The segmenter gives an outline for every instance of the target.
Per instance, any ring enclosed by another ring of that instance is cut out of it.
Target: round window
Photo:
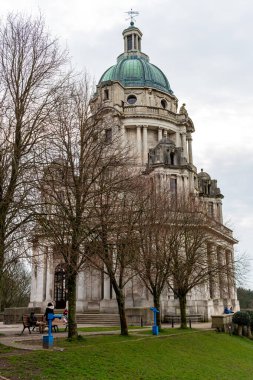
[[[162,108],[166,109],[167,108],[167,104],[166,100],[162,99],[161,102],[161,104]]]
[[[130,104],[135,104],[137,100],[136,96],[134,95],[129,95],[127,99],[127,102]]]

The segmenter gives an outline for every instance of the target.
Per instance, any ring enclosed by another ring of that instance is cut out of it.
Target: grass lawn
[[[106,327],[80,327],[79,326],[78,331],[83,332],[91,332],[108,331],[115,331],[120,330],[120,326],[110,326]],[[128,328],[129,330],[134,329],[142,329],[142,327],[138,326],[128,326]],[[64,329],[60,329],[60,331],[64,331]]]
[[[29,352],[15,352],[11,355],[0,346],[0,374],[10,379],[31,380],[43,379],[100,380],[110,379],[125,380],[167,380],[182,379],[224,380],[234,378],[241,380],[246,379],[253,380],[253,342],[244,338],[208,331],[170,329],[163,331],[158,337],[141,333],[127,337],[116,336],[89,336],[77,341],[69,342],[65,339],[55,339],[55,347],[63,348],[63,351],[55,351],[49,350]]]

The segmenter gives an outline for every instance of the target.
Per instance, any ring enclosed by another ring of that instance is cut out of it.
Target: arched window
[[[67,296],[66,277],[66,273],[65,266],[64,264],[60,264],[55,268],[54,281],[54,297],[56,305],[56,309],[61,309],[66,307]]]
[[[214,215],[214,207],[213,202],[209,202],[208,205],[208,215],[211,217],[215,216]]]
[[[104,91],[104,100],[108,100],[109,98],[109,91],[110,90],[106,89]]]
[[[175,165],[175,159],[174,161],[175,156],[174,152],[171,152],[170,155],[170,159],[171,165]]]
[[[167,108],[167,104],[166,100],[162,99],[161,101],[161,105],[163,109],[166,109]]]

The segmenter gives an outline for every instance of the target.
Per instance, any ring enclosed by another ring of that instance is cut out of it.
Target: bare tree
[[[211,253],[209,249],[213,241],[218,245],[224,244],[224,237],[228,232],[226,228],[207,215],[205,207],[194,197],[175,196],[164,188],[158,187],[156,182],[151,184],[147,183],[139,194],[140,209],[142,210],[138,215],[138,221],[136,228],[138,239],[139,253],[133,263],[135,269],[142,281],[153,297],[154,306],[160,311],[160,301],[161,295],[167,284],[179,301],[181,317],[181,327],[186,329],[186,309],[187,295],[192,289],[208,283],[211,293],[215,282],[219,284],[220,290],[225,295],[229,288],[233,289],[236,272],[233,255],[229,252],[227,257]],[[158,326],[161,322],[158,313]]]
[[[142,281],[153,297],[154,306],[160,311],[160,299],[163,291],[167,285],[167,281],[171,271],[171,265],[172,255],[176,241],[175,236],[175,231],[171,222],[171,215],[173,211],[172,204],[174,201],[173,197],[165,190],[156,191],[152,183],[146,181],[145,185],[141,187],[138,197],[139,207],[141,211],[138,215],[138,221],[136,225],[136,231],[138,231],[138,240],[139,252],[132,263],[135,269]],[[161,328],[161,314],[157,313],[157,324]]]
[[[2,301],[3,308],[14,307],[26,307],[29,301],[31,280],[31,275],[26,263],[22,262],[11,263],[11,265],[5,268],[3,276]]]
[[[30,211],[29,204],[34,201],[33,187],[32,183],[34,166],[37,159],[38,146],[43,138],[49,114],[53,108],[53,96],[59,85],[60,78],[59,71],[66,59],[65,53],[61,53],[56,40],[53,40],[45,30],[44,21],[40,18],[35,20],[12,14],[7,17],[6,23],[1,25],[0,30],[0,306],[3,274],[5,266],[26,254],[26,249],[20,249],[24,240],[24,236],[27,232],[25,226],[32,221],[32,215]]]
[[[113,134],[108,141],[108,126],[104,118],[99,114],[89,116],[89,98],[90,90],[89,81],[86,75],[82,81],[70,81],[60,96],[57,97],[55,104],[55,115],[52,120],[51,133],[48,140],[48,146],[45,151],[45,158],[43,175],[38,171],[38,183],[42,198],[41,209],[37,214],[38,227],[38,235],[43,234],[47,243],[55,246],[58,256],[66,265],[68,298],[69,306],[68,331],[69,337],[77,337],[76,316],[76,286],[78,273],[84,269],[87,264],[87,257],[90,253],[90,243],[94,238],[100,222],[94,215],[94,201],[99,195],[107,193],[109,188],[116,184],[118,180],[117,176],[112,178],[107,174],[110,167],[119,167],[122,153],[118,150],[119,136]],[[99,186],[101,177],[109,179],[103,182],[103,187]]]
[[[234,262],[232,258],[229,264],[225,261],[217,260],[217,255],[212,256],[208,250],[208,245],[213,241],[222,243],[224,235],[222,231],[223,227],[213,219],[208,217],[202,206],[193,198],[188,198],[187,200],[183,199],[178,200],[174,211],[171,215],[170,223],[173,227],[175,238],[175,242],[171,258],[171,262],[170,275],[168,279],[168,283],[169,287],[179,299],[181,318],[181,328],[187,328],[186,311],[187,295],[192,289],[204,284],[212,285],[214,281],[219,282],[221,289],[225,284],[222,278],[229,277],[231,282],[234,278]]]
[[[106,180],[101,176],[100,189],[104,188],[109,179],[109,186],[106,185],[106,191],[102,191],[94,200],[94,204],[95,218],[98,222],[98,227],[94,233],[94,238],[91,243],[89,259],[92,265],[103,271],[109,278],[116,297],[120,319],[121,329],[121,335],[128,335],[128,329],[125,308],[125,288],[127,284],[136,274],[133,264],[139,252],[139,247],[137,241],[136,230],[140,203],[136,201],[136,190],[140,187],[137,178],[138,176],[126,169],[122,173],[122,167],[118,166],[110,169],[106,176]]]

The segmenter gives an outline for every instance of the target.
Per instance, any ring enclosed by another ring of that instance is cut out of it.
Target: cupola
[[[118,56],[116,64],[105,71],[100,80],[98,85],[105,85],[109,82],[120,82],[123,87],[144,87],[157,89],[171,95],[173,94],[167,78],[163,72],[156,66],[150,63],[147,55],[141,51],[142,32],[135,26],[133,21],[131,21],[130,26],[123,31],[124,47],[124,52]]]

